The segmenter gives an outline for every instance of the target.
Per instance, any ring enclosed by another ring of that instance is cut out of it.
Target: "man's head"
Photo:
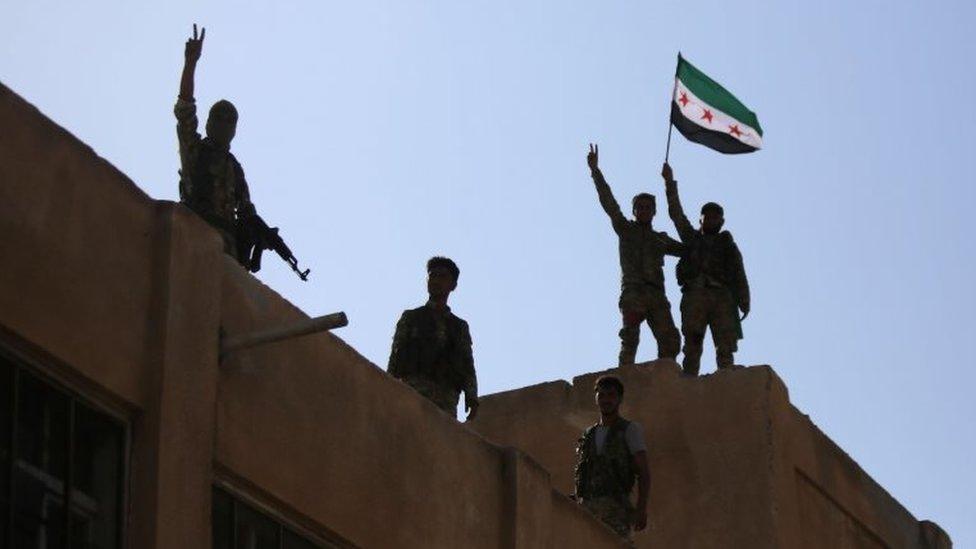
[[[436,256],[429,259],[427,263],[427,270],[428,276],[427,280],[428,292],[431,298],[444,298],[448,295],[456,288],[459,275],[459,269],[455,263],[449,258]]]
[[[701,213],[700,223],[702,231],[707,234],[717,234],[721,229],[724,224],[724,211],[721,205],[714,202],[709,202],[702,206]]]
[[[594,386],[595,399],[602,415],[613,415],[618,413],[618,409],[623,397],[624,391],[624,386],[617,376],[605,375],[597,379]]]
[[[653,194],[646,193],[640,193],[632,198],[632,209],[634,217],[639,223],[644,224],[650,223],[656,213],[656,200]]]
[[[236,133],[236,126],[238,118],[238,112],[232,103],[226,100],[219,100],[210,109],[206,127],[207,136],[218,145],[223,147],[229,149],[230,144]]]

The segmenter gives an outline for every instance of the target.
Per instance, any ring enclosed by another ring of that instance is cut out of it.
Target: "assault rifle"
[[[258,272],[261,267],[261,258],[264,250],[274,250],[304,282],[311,269],[299,270],[297,259],[279,235],[277,227],[269,227],[263,219],[255,213],[250,214],[242,216],[238,219],[236,232],[238,256],[242,265],[251,272]]]

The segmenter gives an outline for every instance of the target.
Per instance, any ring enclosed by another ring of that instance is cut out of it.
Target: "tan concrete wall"
[[[614,547],[619,545],[610,532],[553,492],[548,472],[514,450],[495,447],[369,362],[332,334],[317,334],[240,352],[227,358],[220,371],[216,457],[222,469],[262,487],[271,497],[301,511],[322,528],[323,538],[338,536],[359,547],[554,547]],[[279,325],[306,318],[305,314],[231,264],[225,271],[222,323],[228,335]],[[566,538],[566,532],[578,532],[577,538]]]
[[[769,366],[755,367],[698,378],[680,378],[677,365],[669,360],[608,371],[622,378],[626,388],[622,415],[642,422],[648,438],[652,482],[649,514],[656,530],[636,535],[637,547],[750,547],[813,548],[838,547],[860,548],[950,548],[949,538],[932,522],[919,522],[789,403],[786,387]],[[559,381],[484,397],[475,428],[493,442],[520,447],[552,472],[556,488],[572,491],[573,448],[582,430],[599,418],[592,396],[592,384],[600,372],[574,378],[572,385]]]
[[[150,324],[146,314],[150,309],[155,213],[151,200],[130,181],[93,151],[0,84],[0,235],[0,305],[4,327],[67,363],[131,405],[143,403]]]
[[[0,85],[0,238],[0,328],[3,344],[29,356],[34,364],[67,383],[95,403],[105,405],[131,424],[126,541],[130,547],[203,547],[209,544],[212,455],[217,372],[216,349],[219,314],[221,257],[219,237],[192,214],[174,203],[152,201],[121,173],[4,86]]]
[[[648,441],[652,484],[649,512],[656,529],[634,535],[638,546],[675,547],[773,547],[773,520],[770,502],[772,489],[770,475],[766,474],[771,451],[768,430],[762,427],[768,414],[765,394],[770,372],[760,369],[745,371],[734,377],[717,377],[709,383],[680,378],[677,363],[663,361],[652,367],[628,367],[611,371],[622,379],[626,388],[621,414],[643,424]],[[576,377],[571,385],[561,381],[484,397],[474,428],[496,443],[520,447],[551,471],[556,488],[571,493],[575,443],[584,429],[600,419],[593,400],[592,386],[599,373]]]
[[[921,523],[878,484],[851,458],[822,432],[809,418],[790,404],[785,386],[779,382],[771,388],[775,457],[774,470],[781,546],[810,548],[821,547],[849,547],[853,549],[884,547],[901,548],[951,548],[949,537],[936,524],[926,521]]]
[[[219,329],[231,334],[306,317],[303,313],[248,274],[221,252],[220,237],[181,205],[148,199],[129,179],[4,86],[0,85],[0,250],[0,344],[31,355],[38,367],[66,380],[85,397],[107,405],[129,422],[131,435],[128,487],[127,546],[142,549],[210,546],[210,493],[215,481],[237,487],[252,501],[270,504],[272,512],[328,539],[359,547],[500,547],[531,548],[620,547],[612,533],[555,491],[547,471],[515,449],[494,446],[380,370],[334,336],[321,334],[243,351],[218,364]]]
[[[130,548],[209,547],[210,493],[215,467],[230,481],[281,507],[279,512],[327,538],[362,547],[619,547],[609,531],[561,494],[571,492],[574,441],[597,418],[592,398],[593,374],[485,397],[476,429],[500,446],[491,445],[370,363],[332,334],[321,334],[241,352],[217,367],[218,327],[232,334],[303,318],[304,314],[223,256],[219,236],[180,205],[149,200],[129,179],[0,84],[0,256],[0,340],[128,418],[132,434],[127,537]],[[693,379],[680,378],[674,362],[616,370],[628,387],[623,413],[643,423],[651,445],[653,531],[636,536],[640,547],[876,547],[944,549],[952,544],[937,524],[917,520],[789,403],[786,388],[767,366]]]

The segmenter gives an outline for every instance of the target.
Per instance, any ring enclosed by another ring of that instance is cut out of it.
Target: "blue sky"
[[[197,99],[204,109],[220,97],[234,101],[241,114],[234,151],[242,162],[259,212],[280,230],[312,277],[303,284],[272,255],[258,277],[313,315],[346,310],[352,323],[339,334],[371,360],[384,367],[398,313],[424,302],[425,258],[440,253],[456,258],[463,272],[451,305],[472,327],[481,392],[490,393],[613,366],[617,350],[619,271],[614,233],[597,200],[584,160],[588,142],[598,142],[605,174],[622,204],[639,191],[664,195],[659,176],[677,50],[756,110],[765,131],[765,150],[746,156],[723,156],[675,136],[671,158],[688,211],[711,199],[725,205],[727,224],[743,251],[754,302],[736,362],[773,365],[790,389],[791,399],[917,517],[939,521],[959,547],[976,546],[972,516],[974,427],[972,332],[976,298],[970,213],[976,196],[972,171],[974,137],[972,2],[575,2],[170,2],[141,7],[132,2],[9,2],[0,21],[0,79],[95,149],[155,198],[176,200],[178,159],[172,114],[186,38],[194,21],[209,29],[197,75]],[[639,359],[655,354],[652,337],[644,328]],[[676,313],[679,296],[668,261],[669,293]],[[657,217],[657,229],[675,232],[666,216]],[[703,371],[711,372],[714,358],[707,344]]]

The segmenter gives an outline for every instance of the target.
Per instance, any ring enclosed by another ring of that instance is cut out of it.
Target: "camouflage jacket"
[[[683,250],[683,244],[669,237],[666,232],[655,232],[652,227],[625,218],[608,184],[599,170],[594,170],[592,174],[601,206],[610,218],[613,228],[619,238],[619,254],[622,276],[621,283],[623,289],[643,287],[648,285],[664,290],[663,268],[665,255],[680,256]]]
[[[668,188],[667,197],[670,216],[682,241],[688,248],[676,268],[677,280],[683,291],[697,287],[725,287],[731,291],[737,304],[749,306],[750,298],[750,291],[741,254],[730,232],[726,230],[712,236],[694,228],[686,216],[681,205],[676,186]]]
[[[237,215],[255,211],[249,197],[249,192],[242,167],[233,154],[216,146],[207,138],[202,138],[198,132],[198,122],[195,103],[179,98],[174,109],[177,122],[177,132],[181,165],[180,174],[180,200],[208,222],[224,230],[233,232],[236,228]]]
[[[607,496],[626,498],[632,491],[637,475],[634,461],[626,442],[625,434],[630,422],[621,417],[608,431],[602,453],[597,453],[595,433],[599,423],[589,427],[578,441],[576,452],[576,465],[574,470],[575,484],[575,493],[578,500]]]
[[[426,379],[436,384],[464,392],[467,397],[477,398],[477,381],[473,362],[472,345],[468,324],[462,319],[454,315],[449,308],[441,312],[427,304],[418,308],[404,311],[396,326],[387,372],[399,379],[418,377]]]

